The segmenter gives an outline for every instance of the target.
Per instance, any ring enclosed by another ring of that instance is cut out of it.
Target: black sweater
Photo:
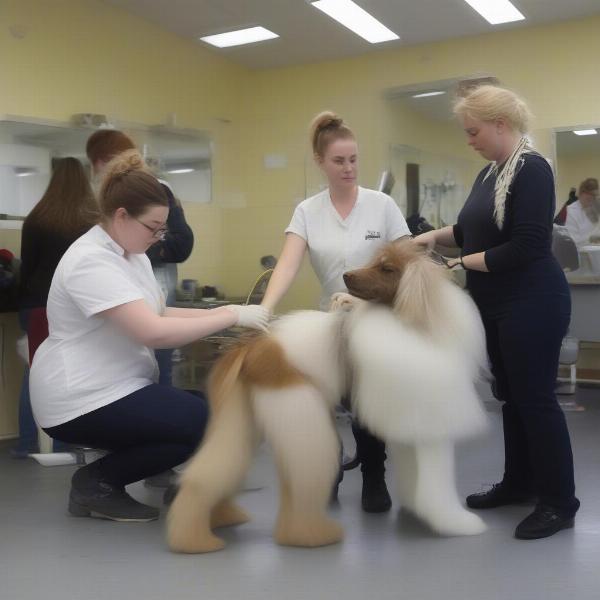
[[[489,167],[484,168],[477,177],[472,189],[453,229],[456,242],[462,249],[463,256],[485,251],[485,263],[490,273],[467,271],[467,285],[477,300],[500,300],[522,293],[565,292],[566,283],[562,271],[553,257],[551,249],[555,197],[553,173],[547,161],[538,154],[525,154],[507,194],[503,228],[499,229],[494,220],[494,198],[495,174],[483,181]]]
[[[157,242],[150,247],[146,253],[153,264],[170,263],[178,263],[183,262],[188,258],[192,251],[194,243],[194,236],[192,230],[186,222],[183,210],[176,201],[171,190],[168,186],[161,182],[169,200],[169,213],[167,221],[167,226],[168,230],[165,240]]]
[[[26,220],[23,225],[21,239],[21,258],[19,304],[20,308],[46,307],[51,282],[57,266],[63,255],[72,243],[86,231],[84,230],[72,235],[62,234]]]

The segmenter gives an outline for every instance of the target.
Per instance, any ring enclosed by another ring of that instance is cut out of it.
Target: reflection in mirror
[[[464,134],[452,114],[452,104],[457,95],[477,83],[497,81],[489,77],[465,78],[423,83],[389,90],[387,94],[393,115],[394,141],[390,147],[390,169],[397,182],[392,191],[392,195],[408,219],[419,216],[432,226],[436,228],[455,223],[458,213],[462,207],[477,174],[485,163],[477,154],[467,147]]]
[[[23,219],[44,193],[50,178],[52,159],[67,156],[77,157],[89,168],[85,154],[86,141],[96,128],[14,117],[7,117],[0,121],[0,212],[4,219]],[[116,124],[117,128],[121,129],[131,137],[157,175],[169,182],[176,196],[183,202],[207,203],[211,201],[211,143],[207,134],[196,130],[169,128],[160,126],[148,127],[140,125]]]
[[[598,184],[600,177],[600,127],[582,126],[576,127],[562,128],[555,133],[557,167],[557,212],[555,223],[565,226],[564,232],[575,243],[578,253],[578,265],[573,274],[575,277],[596,278],[600,281],[600,192]]]

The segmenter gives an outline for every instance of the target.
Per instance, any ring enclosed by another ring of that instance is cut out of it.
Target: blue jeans
[[[17,454],[25,454],[39,451],[38,432],[32,411],[29,390],[29,366],[25,367],[19,398],[19,438],[13,452]],[[29,315],[29,309],[24,309],[19,311],[19,320],[22,331],[26,334]],[[54,452],[58,452],[66,450],[70,447],[60,441],[54,440],[53,447]]]

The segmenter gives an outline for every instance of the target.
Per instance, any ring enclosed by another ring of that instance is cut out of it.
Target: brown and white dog
[[[338,295],[334,304],[342,308],[350,304],[353,310],[295,312],[275,321],[268,334],[256,335],[228,352],[215,364],[208,387],[212,416],[204,442],[181,475],[180,488],[168,514],[168,543],[174,551],[195,553],[219,550],[225,543],[211,532],[216,527],[246,522],[248,516],[232,501],[249,467],[258,443],[264,437],[274,451],[280,484],[280,507],[274,534],[276,541],[283,545],[318,546],[340,541],[343,529],[326,515],[329,496],[338,471],[339,444],[332,417],[332,409],[351,386],[353,408],[361,422],[386,442],[397,471],[400,503],[442,535],[473,535],[486,529],[480,518],[464,509],[459,499],[454,480],[454,442],[484,431],[486,419],[473,384],[487,365],[483,328],[475,305],[424,252],[410,241],[387,245],[367,267],[344,274],[344,278],[351,296]]]

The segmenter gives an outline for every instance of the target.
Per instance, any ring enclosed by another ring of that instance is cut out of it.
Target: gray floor
[[[8,457],[6,443],[0,447],[0,600],[143,600],[330,599],[408,599],[513,600],[574,598],[585,600],[600,597],[600,454],[600,389],[578,389],[577,401],[587,410],[567,412],[576,458],[578,494],[583,502],[575,528],[543,541],[516,541],[512,536],[515,525],[529,510],[525,507],[502,508],[483,514],[490,530],[478,537],[438,539],[395,506],[391,514],[367,515],[359,511],[360,472],[348,472],[340,490],[341,505],[332,511],[347,530],[343,544],[314,550],[284,548],[273,544],[270,534],[276,512],[277,490],[269,455],[265,449],[261,451],[240,502],[255,516],[251,523],[224,532],[228,545],[224,551],[212,555],[183,556],[169,553],[163,539],[164,520],[148,524],[125,524],[69,517],[66,512],[66,496],[73,467],[41,467],[31,460],[18,461]],[[461,447],[458,453],[458,480],[461,493],[476,491],[486,482],[493,482],[500,473],[502,448],[498,404],[488,402],[493,427],[488,437]],[[160,494],[136,484],[130,492],[140,499],[159,506]],[[340,428],[349,445],[351,434],[343,422]]]

